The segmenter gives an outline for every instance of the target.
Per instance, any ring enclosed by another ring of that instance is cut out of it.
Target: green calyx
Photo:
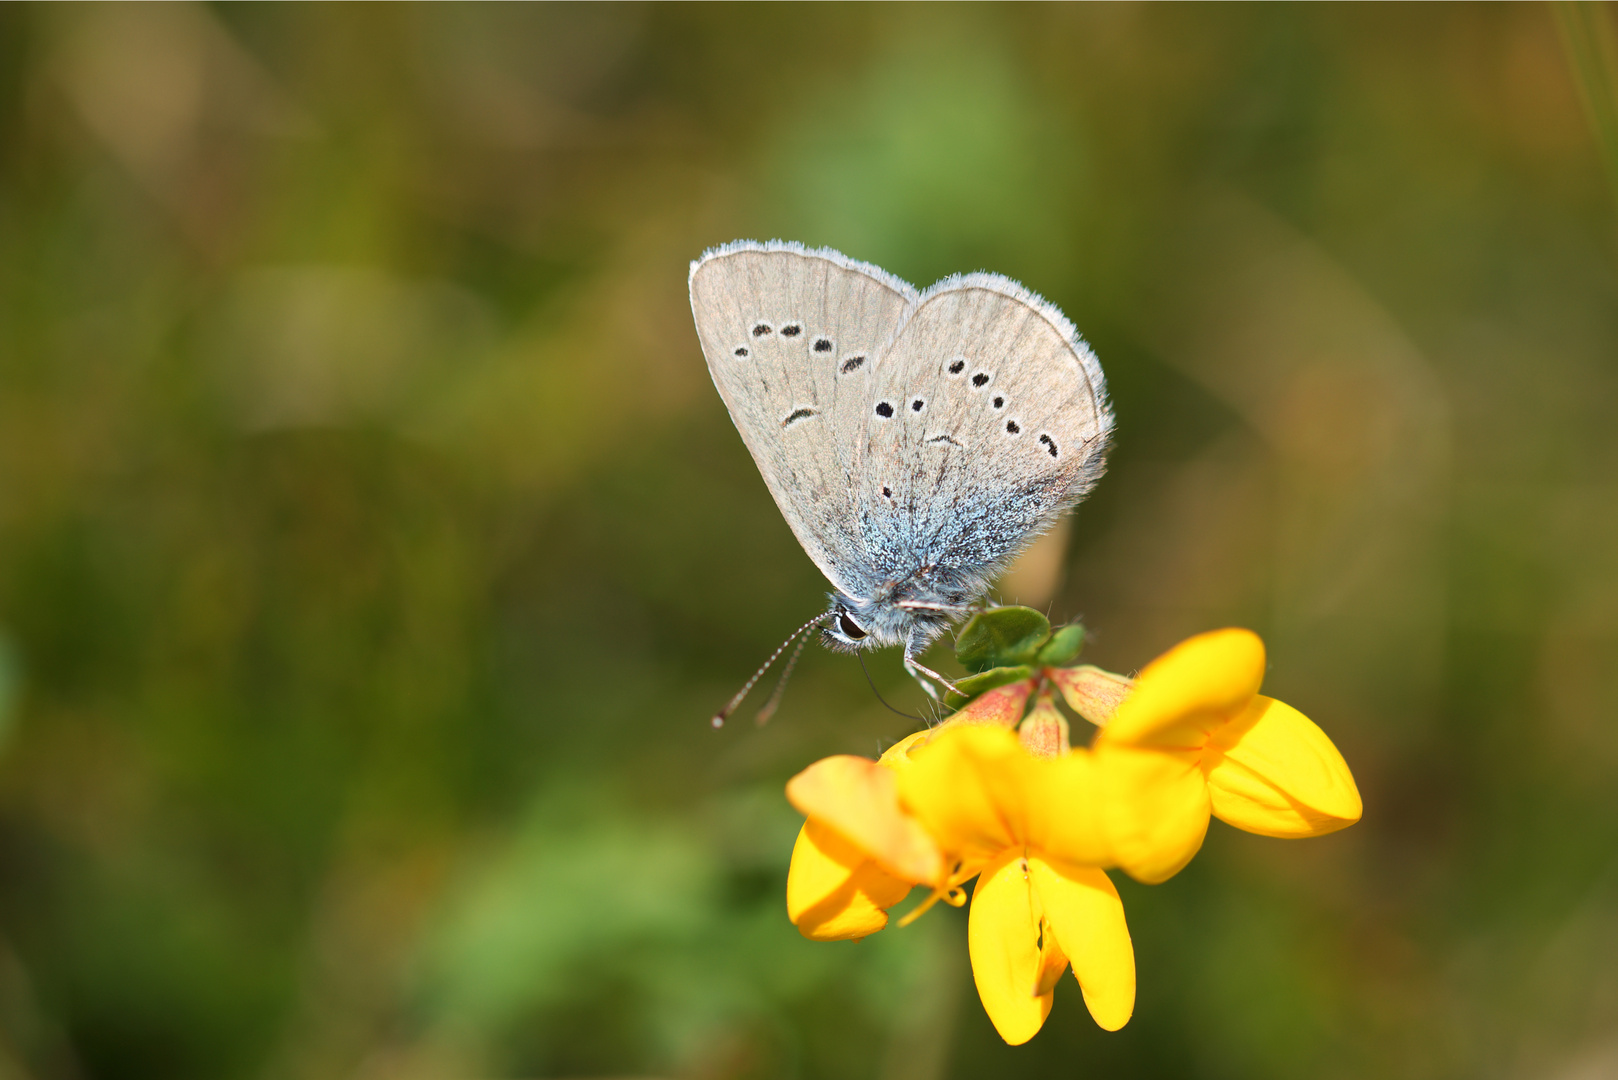
[[[956,640],[957,660],[975,676],[959,683],[963,690],[994,670],[1024,667],[1062,666],[1069,664],[1079,655],[1084,639],[1084,628],[1078,624],[1063,626],[1053,631],[1046,617],[1036,610],[1018,605],[993,608],[975,615],[965,624]],[[973,695],[1015,679],[1007,678],[972,690]]]
[[[1031,678],[1035,670],[1027,664],[992,668],[956,681],[957,692],[948,694],[947,703],[957,708],[981,694],[997,687]]]
[[[1086,635],[1084,627],[1080,624],[1075,623],[1057,628],[1041,647],[1035,661],[1038,667],[1061,667],[1070,666],[1077,658],[1082,649]]]

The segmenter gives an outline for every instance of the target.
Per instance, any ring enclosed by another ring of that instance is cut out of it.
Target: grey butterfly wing
[[[854,483],[864,408],[880,348],[893,337],[918,298],[914,288],[878,269],[829,251],[806,250],[796,244],[739,242],[709,252],[691,265],[690,292],[696,327],[715,384],[786,521],[810,557],[833,584],[846,593],[861,589],[869,576],[868,562],[856,524]]]
[[[882,357],[874,373],[857,494],[862,531],[870,557],[883,575],[895,581],[929,567],[941,590],[972,595],[1061,513],[1084,497],[1101,476],[1113,423],[1099,362],[1068,321],[1049,303],[999,275],[977,274],[947,280],[928,290]]]

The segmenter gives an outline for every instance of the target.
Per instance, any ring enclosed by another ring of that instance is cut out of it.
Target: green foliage
[[[3,750],[11,731],[12,713],[13,707],[20,694],[20,669],[11,644],[6,635],[3,627],[0,627],[0,750]]]
[[[1072,623],[1056,629],[1038,652],[1035,662],[1038,667],[1062,667],[1071,666],[1082,650],[1086,636],[1085,628],[1080,623]]]
[[[950,694],[949,703],[958,706],[987,691],[997,687],[1029,678],[1033,675],[1035,669],[1026,665],[996,667],[958,680],[954,683],[961,694]]]
[[[1027,607],[1007,605],[975,614],[960,631],[956,644],[957,660],[973,674],[955,681],[958,694],[949,694],[949,704],[957,707],[988,690],[1032,676],[1038,667],[1067,665],[1076,658],[1085,642],[1084,626],[1074,623],[1052,630],[1044,615]]]
[[[1050,622],[1040,612],[1022,606],[1002,606],[975,614],[963,627],[956,639],[956,658],[969,671],[980,673],[992,668],[1032,664],[1051,634]]]

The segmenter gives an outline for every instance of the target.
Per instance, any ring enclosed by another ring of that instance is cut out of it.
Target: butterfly
[[[922,291],[879,268],[828,249],[741,240],[708,250],[690,265],[689,288],[696,329],[716,387],[789,527],[833,588],[828,609],[792,636],[819,625],[825,645],[845,651],[902,644],[905,668],[937,697],[928,679],[952,690],[950,681],[921,663],[918,655],[982,597],[995,577],[1046,528],[1089,493],[1103,473],[1114,422],[1099,361],[1058,308],[1008,278],[988,272],[951,276]]]

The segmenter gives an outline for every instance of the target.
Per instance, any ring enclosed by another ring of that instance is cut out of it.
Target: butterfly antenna
[[[733,713],[753,687],[794,640],[808,630],[824,621],[826,617],[824,613],[817,616],[793,632],[769,657],[722,709],[713,715],[711,723],[714,728],[722,728],[725,722]]]
[[[928,723],[925,717],[904,712],[889,704],[882,696],[871,677],[863,659],[863,651],[856,654],[866,678],[879,702],[890,711],[903,717],[924,723]]]
[[[770,696],[755,718],[756,724],[761,727],[767,723],[774,714],[782,700],[787,683],[809,639],[808,634],[798,637],[797,644],[785,665],[781,674]]]

